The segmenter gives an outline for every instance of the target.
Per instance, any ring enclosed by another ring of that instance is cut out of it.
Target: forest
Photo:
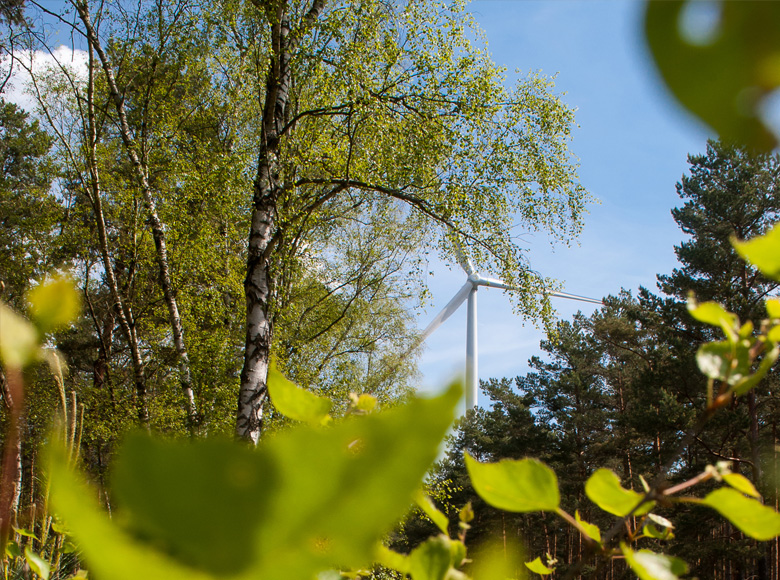
[[[780,521],[777,473],[777,359],[780,354],[779,246],[780,166],[774,134],[759,118],[760,98],[743,99],[745,87],[769,93],[780,79],[766,75],[772,54],[753,33],[779,18],[773,4],[723,8],[724,40],[704,50],[674,33],[683,2],[647,2],[645,35],[662,77],[675,96],[722,137],[690,155],[673,216],[686,238],[675,250],[680,267],[658,276],[658,289],[617,290],[594,315],[556,321],[547,295],[558,287],[538,273],[510,231],[516,223],[567,244],[580,233],[591,196],[579,182],[570,144],[575,115],[548,77],[532,72],[509,88],[466,4],[429,2],[253,0],[116,2],[1,0],[0,95],[23,78],[31,109],[0,99],[0,387],[3,455],[0,477],[0,549],[3,578],[322,578],[488,579],[550,575],[562,578],[780,578]],[[421,346],[411,310],[426,299],[425,271],[429,254],[454,264],[463,255],[508,283],[518,313],[549,331],[528,375],[493,379],[481,385],[490,402],[452,424],[462,389],[456,383],[436,398],[417,398],[415,358]],[[705,75],[725,49],[738,54],[713,106],[712,89],[678,77],[680,61]]]

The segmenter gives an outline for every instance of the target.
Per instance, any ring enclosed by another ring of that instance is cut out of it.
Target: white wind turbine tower
[[[429,324],[423,332],[419,340],[422,343],[468,299],[467,310],[466,370],[466,410],[472,409],[477,405],[478,389],[477,327],[477,291],[480,286],[510,290],[521,290],[499,280],[480,276],[474,269],[473,265],[469,258],[458,249],[458,261],[468,277],[466,282],[449,302]],[[590,298],[562,292],[551,292],[548,296],[563,298],[596,304],[603,305],[602,301]]]

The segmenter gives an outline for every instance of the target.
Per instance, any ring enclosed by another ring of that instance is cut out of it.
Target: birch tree
[[[428,246],[451,258],[456,239],[476,263],[522,289],[516,296],[518,311],[528,317],[549,316],[549,303],[536,295],[550,283],[532,270],[515,238],[520,233],[541,231],[566,242],[578,233],[587,195],[579,184],[567,146],[574,115],[553,92],[551,81],[533,73],[523,77],[513,90],[505,88],[504,71],[490,60],[484,39],[462,4],[418,1],[397,5],[367,0],[337,2],[282,0],[268,4],[255,0],[250,5],[222,4],[226,43],[238,57],[234,78],[255,83],[261,107],[245,287],[246,307],[246,344],[235,429],[239,437],[256,442],[260,436],[267,393],[265,380],[273,337],[274,288],[285,243],[344,203],[368,207],[390,200],[402,209],[406,228],[426,231]]]

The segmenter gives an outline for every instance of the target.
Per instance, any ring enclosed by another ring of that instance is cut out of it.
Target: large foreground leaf
[[[138,436],[130,440],[118,460],[113,479],[122,508],[113,521],[125,522],[127,531],[108,519],[89,498],[93,495],[65,465],[65,460],[56,454],[51,466],[52,502],[76,539],[95,575],[105,579],[195,579],[232,574],[235,578],[309,579],[318,571],[341,566],[357,568],[370,563],[377,541],[408,508],[451,422],[461,389],[455,385],[446,394],[431,400],[419,399],[392,411],[346,420],[328,429],[302,427],[278,434],[255,451],[233,443],[208,441],[191,444],[170,443]]]
[[[764,98],[780,84],[780,35],[776,34],[780,26],[780,2],[720,2],[719,22],[709,42],[693,43],[681,32],[680,22],[686,3],[681,0],[655,0],[647,3],[645,30],[649,46],[662,77],[671,91],[683,105],[714,129],[727,141],[738,141],[763,150],[771,150],[776,144],[776,137],[763,120],[761,110]]]

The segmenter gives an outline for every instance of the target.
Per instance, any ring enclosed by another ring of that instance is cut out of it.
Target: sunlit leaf
[[[688,567],[686,563],[679,558],[663,555],[647,550],[634,551],[621,542],[620,548],[624,555],[626,562],[634,573],[638,576],[640,580],[676,580],[682,575],[688,573]]]
[[[673,538],[674,536],[670,528],[664,528],[659,530],[654,524],[650,523],[643,526],[643,533],[648,536],[657,539],[663,540],[667,540]]]
[[[30,290],[27,296],[30,307],[30,313],[33,320],[42,333],[48,333],[65,327],[75,320],[81,309],[81,297],[72,280],[61,275],[44,281]]]
[[[581,519],[578,509],[575,512],[575,519],[580,525],[588,536],[593,540],[597,542],[601,542],[601,536],[599,528],[595,525],[587,522]]]
[[[451,566],[452,555],[449,544],[450,540],[446,536],[441,535],[430,538],[418,546],[409,555],[410,571],[413,580],[444,580]]]
[[[278,487],[264,514],[272,525],[261,526],[256,540],[262,552],[254,574],[266,580],[304,578],[310,575],[310,570],[328,567],[337,562],[356,568],[370,564],[376,543],[407,509],[426,472],[436,457],[439,445],[454,417],[454,410],[462,391],[454,384],[445,394],[433,399],[415,399],[405,405],[385,412],[356,417],[341,422],[328,429],[297,428],[270,438],[261,451],[271,455],[279,473]]]
[[[685,38],[680,26],[680,20],[686,3],[681,0],[655,0],[647,3],[645,18],[645,34],[656,64],[668,87],[681,103],[716,131],[724,140],[741,142],[758,149],[769,151],[776,145],[776,137],[762,119],[762,108],[765,97],[780,85],[780,66],[777,55],[780,51],[780,37],[776,34],[780,26],[780,5],[776,2],[720,2],[720,18],[716,30],[709,42],[697,44]]]
[[[750,353],[751,341],[740,339],[733,343],[725,341],[705,343],[699,347],[696,357],[697,363],[701,372],[710,378],[725,381],[730,385],[739,386],[737,394],[748,391],[763,375],[758,376],[755,380],[751,380],[751,366]],[[772,357],[771,352],[767,356]]]
[[[26,529],[22,528],[14,528],[14,531],[18,534],[22,536],[31,538],[33,539],[38,540],[38,537],[32,532]]]
[[[746,495],[759,499],[761,497],[751,481],[741,474],[735,473],[726,473],[722,475],[722,480],[726,482],[731,487],[741,492]]]
[[[318,396],[311,392],[297,386],[278,371],[272,361],[269,366],[267,380],[267,384],[272,403],[280,413],[290,418],[312,424],[320,424],[328,414],[332,406],[332,400]]]
[[[425,514],[429,517],[442,533],[446,534],[448,533],[449,521],[446,515],[437,509],[428,496],[427,496],[421,492],[415,496],[415,502]]]
[[[360,394],[359,396],[353,393],[349,393],[355,410],[368,413],[375,410],[377,403],[376,397],[368,394]]]
[[[106,579],[157,578],[198,580],[207,576],[178,561],[213,569],[217,561],[225,562],[227,555],[193,554],[193,548],[184,546],[196,534],[206,534],[193,545],[204,546],[210,540],[220,547],[233,540],[244,546],[243,535],[255,544],[238,562],[225,564],[232,570],[247,568],[245,574],[267,580],[304,580],[333,567],[334,562],[356,569],[371,563],[377,542],[406,510],[436,454],[451,421],[462,390],[455,385],[439,398],[412,400],[409,404],[383,413],[354,417],[327,429],[304,427],[288,430],[268,439],[255,451],[238,444],[203,441],[187,445],[139,439],[129,442],[129,459],[120,459],[114,481],[126,480],[126,487],[120,492],[126,512],[119,518],[146,540],[142,541],[121,530],[94,505],[91,494],[66,467],[64,457],[52,463],[52,499],[59,514],[82,548],[86,560],[99,576]],[[216,539],[208,524],[225,534],[225,539]],[[184,517],[183,523],[163,522],[163,518]],[[245,514],[236,513],[238,503],[244,505]],[[147,469],[139,464],[144,458],[151,465]],[[195,513],[189,516],[181,514],[187,507]],[[216,475],[203,474],[210,469],[222,472]],[[175,532],[183,535],[180,541],[172,537]],[[214,514],[225,507],[225,515]],[[146,485],[137,481],[148,477]],[[253,517],[256,523],[244,524]],[[232,547],[227,553],[236,557]]]
[[[539,460],[531,459],[513,460],[507,459],[494,463],[481,463],[466,454],[465,462],[474,490],[489,504],[500,509],[515,512],[556,511],[561,503],[556,474]]]
[[[4,304],[0,302],[0,359],[7,367],[22,368],[33,360],[36,355],[38,347],[38,333],[31,323]]]
[[[459,518],[460,522],[467,523],[471,522],[474,518],[475,514],[471,503],[470,501],[459,510]]]
[[[780,224],[776,224],[770,231],[765,234],[746,241],[732,240],[732,244],[740,256],[760,270],[764,275],[775,280],[780,280],[780,235]],[[771,313],[778,308],[767,300],[767,308],[772,318],[777,318]]]
[[[693,298],[689,298],[687,304],[688,310],[692,317],[699,321],[713,326],[717,326],[721,328],[727,336],[734,336],[735,332],[734,330],[737,323],[737,317],[733,314],[729,312],[719,304],[715,302],[709,302],[699,303]]]
[[[585,491],[588,498],[604,511],[620,517],[624,517],[631,513],[635,515],[642,515],[654,508],[655,502],[645,502],[639,505],[644,495],[634,491],[623,488],[617,475],[609,469],[601,468],[596,471],[590,476],[585,485]]]
[[[766,308],[769,318],[776,319],[780,318],[780,299],[772,298],[768,298],[765,303]]]
[[[656,524],[665,528],[669,528],[670,529],[674,527],[671,521],[659,515],[652,513],[648,513],[646,517]]]
[[[717,511],[745,534],[755,539],[762,541],[770,540],[780,535],[780,515],[773,509],[762,504],[756,499],[746,497],[739,491],[729,488],[720,488],[708,494],[701,502]]]
[[[549,568],[542,563],[541,557],[537,557],[537,558],[530,562],[526,562],[525,565],[528,569],[535,573],[542,575],[548,575],[554,572],[554,568]]]
[[[757,385],[767,374],[777,360],[780,353],[780,346],[775,346],[768,352],[764,356],[758,368],[753,374],[745,377],[738,381],[734,382],[734,394],[739,395],[744,394]]]
[[[399,553],[392,550],[381,544],[379,544],[374,558],[376,562],[384,566],[398,571],[405,574],[409,574],[411,569],[410,557],[408,555]]]
[[[43,580],[48,580],[50,573],[50,564],[38,554],[33,551],[30,545],[25,547],[24,555],[25,553],[25,558],[29,565],[31,570]]]

